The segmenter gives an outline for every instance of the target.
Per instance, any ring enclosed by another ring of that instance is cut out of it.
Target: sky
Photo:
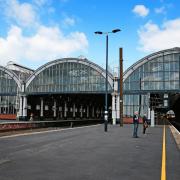
[[[119,48],[122,47],[123,49],[124,70],[143,57],[157,51],[169,48],[180,47],[180,0],[0,0],[0,65],[6,66],[9,61],[13,61],[29,68],[35,69],[50,61],[57,59],[71,57],[85,58],[105,68],[106,48],[106,34],[98,35],[94,33],[95,31],[110,32],[114,29],[121,28],[120,32],[113,34],[109,34],[109,65],[113,72],[119,64]]]

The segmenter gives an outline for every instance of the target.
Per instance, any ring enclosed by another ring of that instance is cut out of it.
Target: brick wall
[[[0,114],[0,120],[15,120],[16,118],[16,114]]]

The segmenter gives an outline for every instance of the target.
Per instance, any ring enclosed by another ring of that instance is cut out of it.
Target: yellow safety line
[[[166,131],[165,126],[164,124],[163,134],[163,138],[162,153],[162,161],[161,176],[161,180],[166,180]]]

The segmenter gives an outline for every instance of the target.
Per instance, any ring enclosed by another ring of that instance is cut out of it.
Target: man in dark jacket
[[[138,130],[139,120],[139,115],[137,110],[134,114],[133,119],[134,129],[133,136],[134,138],[138,138],[137,134]]]

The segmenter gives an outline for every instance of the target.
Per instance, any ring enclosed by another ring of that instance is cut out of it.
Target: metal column
[[[120,121],[120,99],[119,101],[120,98],[118,94],[116,97],[116,108],[117,116],[116,114],[117,120],[119,123]]]
[[[123,49],[121,48],[119,49],[120,57],[120,126],[123,126]]]
[[[80,111],[80,118],[82,118],[83,114],[83,109],[81,104]]]
[[[65,101],[64,108],[64,118],[67,118],[67,103]]]
[[[23,119],[26,120],[27,120],[27,97],[25,96],[23,96]]]
[[[94,105],[92,108],[92,118],[94,118]]]
[[[87,118],[89,118],[89,106],[87,106]]]
[[[73,117],[75,120],[76,109],[75,104],[73,104]]]
[[[43,98],[41,98],[41,102],[40,111],[40,118],[42,119],[44,115],[44,103]]]
[[[53,113],[53,117],[56,118],[57,112],[56,101],[54,100]]]
[[[115,95],[112,95],[112,115],[113,125],[117,124],[116,123],[116,108],[115,99]]]
[[[20,97],[19,110],[19,114],[20,120],[22,118],[23,114],[23,97],[21,95]]]

